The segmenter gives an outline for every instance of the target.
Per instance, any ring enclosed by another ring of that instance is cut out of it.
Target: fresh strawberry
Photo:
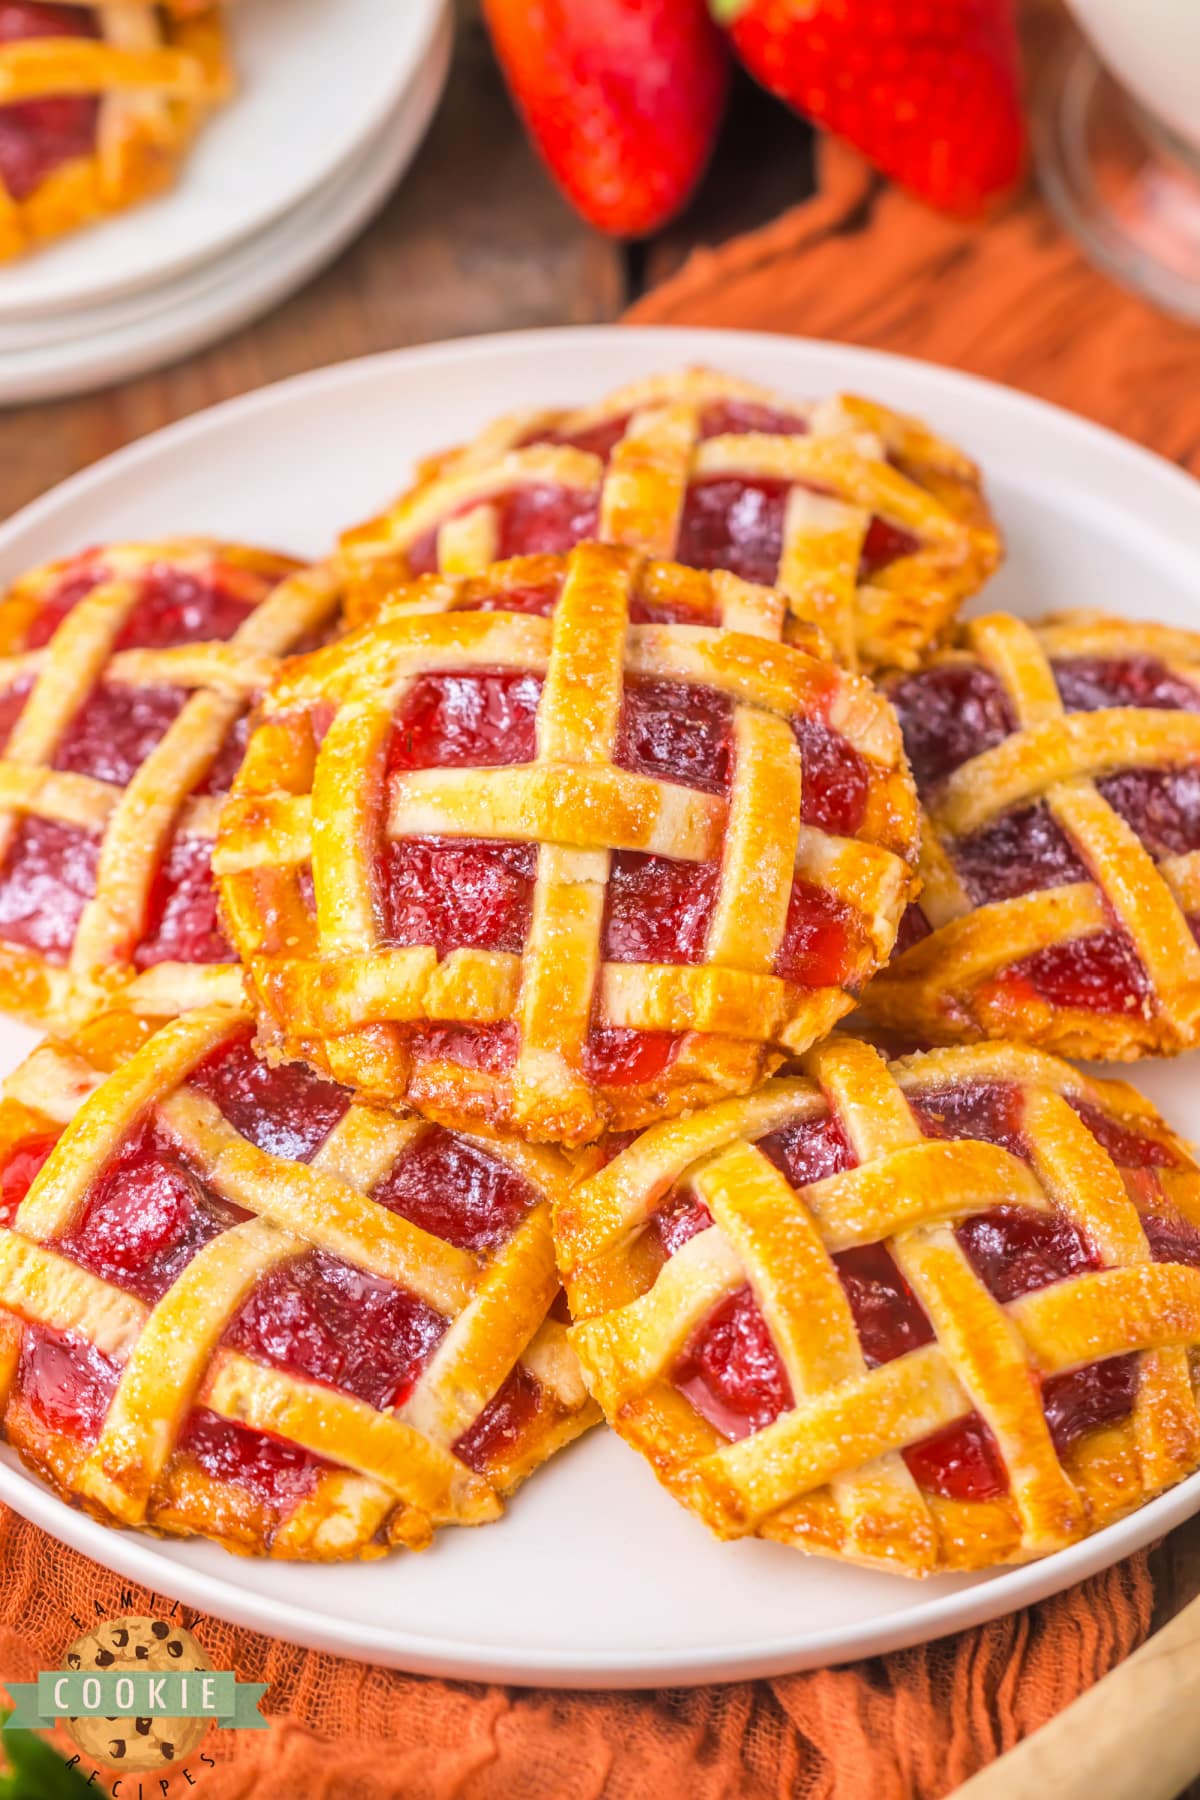
[[[981,211],[992,198],[1013,186],[1022,171],[1025,151],[1013,0],[711,0],[715,17],[731,28],[735,49],[750,72],[780,98],[857,147],[885,173],[937,208],[966,217]]]
[[[728,48],[702,0],[484,0],[484,13],[507,81],[533,138],[559,185],[588,222],[613,235],[636,237],[655,231],[682,209],[706,166],[720,124],[729,78]]]

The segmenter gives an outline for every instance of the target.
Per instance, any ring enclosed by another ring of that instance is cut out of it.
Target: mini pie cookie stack
[[[219,919],[210,867],[220,805],[245,751],[252,713],[288,657],[330,641],[340,630],[339,589],[331,574],[267,552],[198,539],[96,548],[24,577],[0,604],[4,864],[0,872],[0,995],[9,1008],[52,1024],[57,1034],[14,1072],[0,1108],[0,1413],[6,1438],[62,1495],[108,1522],[211,1537],[238,1551],[315,1560],[382,1555],[392,1545],[424,1546],[440,1524],[488,1522],[537,1464],[599,1417],[567,1342],[551,1233],[551,1207],[573,1172],[560,1152],[483,1132],[454,1133],[398,1108],[374,1106],[296,1063],[270,1064],[257,1052],[235,953]]]
[[[184,0],[159,5],[137,0],[83,0],[83,4],[58,4],[48,0],[9,0],[0,14],[0,261],[9,260],[44,243],[153,196],[171,185],[196,133],[210,113],[229,98],[233,87],[219,6]]]
[[[10,1077],[0,1112],[0,1414],[7,1439],[64,1497],[113,1523],[210,1537],[243,1552],[327,1561],[427,1543],[439,1525],[493,1520],[519,1481],[602,1416],[720,1538],[751,1535],[912,1575],[1040,1557],[1138,1506],[1200,1464],[1192,1349],[1200,1343],[1200,1169],[1191,1150],[1126,1083],[1092,1079],[1051,1053],[1131,1057],[1190,1048],[1200,1030],[1200,637],[1081,615],[1033,627],[1001,615],[954,624],[1001,554],[975,466],[922,424],[849,396],[810,404],[697,370],[636,385],[591,408],[515,414],[420,468],[413,488],[318,567],[211,542],[103,547],[25,578],[0,606],[0,1000],[58,1032]]]
[[[519,558],[476,577],[425,579],[340,643],[292,663],[267,694],[221,823],[217,861],[224,915],[242,957],[268,1049],[309,1061],[378,1100],[404,1099],[452,1125],[473,1120],[576,1146],[749,1087],[828,1032],[890,952],[906,902],[918,835],[915,800],[892,710],[866,681],[839,669],[812,633],[802,648],[779,595],[724,572],[710,576],[588,541],[561,557]]]

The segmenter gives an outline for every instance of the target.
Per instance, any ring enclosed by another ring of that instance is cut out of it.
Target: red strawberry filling
[[[12,729],[20,715],[33,684],[33,677],[27,676],[19,679],[6,689],[0,692],[0,744],[6,745],[11,734]]]
[[[1159,857],[1188,854],[1200,849],[1200,766],[1164,770],[1132,769],[1101,779],[1097,785],[1102,795],[1133,829],[1152,855]]]
[[[142,970],[166,961],[203,964],[236,960],[219,919],[215,886],[211,877],[211,845],[206,839],[178,836],[171,843],[166,856],[156,871],[149,894],[144,934],[132,950],[133,966]]]
[[[760,1309],[747,1284],[723,1300],[687,1344],[676,1363],[673,1378],[677,1387],[723,1435],[735,1441],[765,1427],[793,1404],[791,1388]]]
[[[700,431],[702,438],[706,440],[716,436],[760,434],[765,435],[806,435],[809,428],[805,419],[759,402],[737,398],[727,398],[709,402],[702,408]]]
[[[311,1250],[265,1275],[226,1329],[222,1343],[259,1361],[344,1391],[379,1409],[403,1405],[425,1364],[447,1329],[448,1321],[419,1298],[319,1250]]]
[[[84,908],[94,895],[99,842],[74,826],[30,816],[17,828],[0,883],[0,939],[38,952],[54,963],[67,962]],[[210,873],[211,844],[203,838],[174,838],[152,881],[143,936],[127,951],[135,968],[143,969],[164,961],[208,963],[234,960],[218,918],[216,896]]]
[[[17,1384],[24,1403],[46,1430],[76,1439],[82,1447],[90,1447],[100,1434],[120,1374],[118,1366],[87,1342],[71,1333],[59,1333],[38,1325],[24,1327]]]
[[[95,149],[99,102],[94,95],[60,95],[19,102],[0,108],[0,179],[13,202],[25,201],[53,171],[74,158],[90,156]],[[88,7],[48,4],[35,0],[5,0],[0,6],[0,43],[49,38],[96,38],[99,34],[95,17]]]
[[[780,1171],[792,1186],[797,1188],[853,1168],[857,1159],[839,1121],[832,1115],[824,1113],[808,1120],[794,1121],[760,1140],[759,1149]]]
[[[0,939],[38,952],[54,963],[64,963],[69,955],[83,910],[94,894],[99,841],[75,827],[30,815],[17,826],[0,881]]]
[[[254,1054],[250,1029],[243,1036],[228,1040],[193,1069],[188,1085],[208,1098],[241,1135],[270,1155],[292,1161],[309,1162],[350,1107],[349,1093],[297,1063],[267,1064]]]
[[[379,868],[380,900],[388,941],[400,945],[434,945],[440,957],[463,947],[521,953],[528,931],[536,869],[536,850],[525,844],[465,839],[403,839],[386,844]],[[530,673],[425,675],[413,684],[396,719],[387,755],[385,776],[432,767],[496,767],[531,761],[536,753],[535,722],[543,681]]]
[[[547,582],[528,586],[512,586],[490,592],[479,589],[470,594],[458,610],[466,612],[506,612],[545,617],[553,613],[561,592],[561,579],[552,579]],[[684,623],[713,626],[717,623],[716,610],[707,605],[689,603],[693,597],[672,599],[639,593],[630,598],[629,615],[631,624]],[[697,595],[695,599],[701,602],[705,596]]]
[[[625,685],[614,759],[618,765],[648,777],[677,782],[712,793],[727,793],[732,774],[733,756],[733,707],[729,697],[713,689],[648,678],[631,678]]]
[[[237,1484],[257,1495],[281,1516],[285,1516],[312,1492],[320,1473],[333,1466],[291,1443],[246,1428],[199,1407],[193,1411],[177,1444],[178,1453],[191,1459],[215,1479]]]
[[[694,864],[631,852],[615,853],[609,879],[601,953],[604,960],[625,963],[666,963],[695,964],[702,960],[720,880],[720,867],[718,863]]]
[[[59,743],[52,765],[57,770],[82,774],[120,786],[126,786],[181,711],[187,697],[183,690],[162,686],[136,689],[103,682],[91,692]]]
[[[918,786],[923,790],[939,783],[963,763],[1002,742],[1016,727],[1016,719],[1003,685],[985,667],[969,662],[950,662],[892,684],[887,691],[900,719],[906,751]]]
[[[464,838],[406,838],[386,843],[377,866],[378,902],[387,942],[399,946],[433,946],[440,958],[465,948],[521,954],[529,934],[537,869],[535,845]],[[429,674],[413,682],[397,715],[385,757],[385,783],[412,771],[439,767],[492,768],[530,762],[536,755],[536,714],[543,682],[532,673],[498,672]],[[656,679],[632,678],[625,683],[614,757],[616,764],[638,774],[719,794],[729,793],[735,756],[732,702],[716,689]],[[720,882],[719,863],[691,864],[620,850],[612,856],[602,940],[605,961],[695,964],[703,959]],[[809,987],[845,982],[859,947],[850,909],[811,882],[793,882],[785,931],[774,969],[783,978]],[[870,778],[866,763],[848,742],[818,717],[792,720],[803,763],[802,820],[842,836],[855,833],[865,814]],[[651,1081],[668,1067],[678,1048],[678,1034],[593,1027],[584,1050],[588,1078],[609,1086]],[[510,1026],[414,1026],[407,1037],[418,1062],[451,1060],[497,1072],[511,1065],[517,1042]]]
[[[806,420],[758,402],[737,398],[725,398],[707,402],[700,411],[700,437],[705,440],[718,436],[756,433],[766,435],[805,435],[809,428]],[[522,447],[539,443],[568,445],[607,461],[629,426],[630,414],[624,414],[573,432],[555,430],[532,433],[522,441]]]
[[[790,1383],[751,1288],[748,1284],[723,1300],[686,1344],[671,1377],[697,1410],[731,1441],[763,1428],[794,1404]],[[966,1218],[956,1229],[957,1239],[982,1282],[1002,1305],[1038,1288],[1101,1266],[1100,1260],[1077,1226],[1066,1215],[1003,1206]],[[869,1368],[878,1366],[934,1340],[930,1322],[885,1244],[850,1249],[834,1257]],[[1075,1110],[1131,1179],[1153,1257],[1200,1266],[1200,1231],[1173,1210],[1152,1170],[1175,1162],[1173,1151],[1081,1103]],[[973,1413],[902,1453],[920,1486],[950,1499],[981,1500],[1003,1495],[1009,1486],[997,1445],[981,1416]],[[1120,1356],[1045,1380],[1041,1399],[1050,1431],[1060,1455],[1085,1433],[1126,1418],[1135,1400],[1136,1357]],[[979,1138],[1024,1156],[1020,1090],[1001,1084],[977,1083],[925,1095],[911,1104],[926,1136]],[[824,1116],[785,1127],[762,1140],[759,1147],[797,1188],[854,1166],[854,1155],[837,1121]],[[666,1258],[713,1221],[696,1194],[676,1189],[652,1217],[648,1227]]]
[[[1119,1166],[1132,1170],[1177,1166],[1178,1158],[1171,1147],[1121,1125],[1095,1106],[1083,1101],[1072,1100],[1072,1104],[1091,1133]],[[1191,1260],[1185,1258],[1164,1260]]]
[[[1120,1013],[1143,1013],[1152,1001],[1150,982],[1127,936],[1118,929],[1047,948],[1012,964],[993,984],[996,992],[1019,994],[1023,987],[1056,1007]]]
[[[536,869],[536,847],[529,844],[463,839],[401,839],[385,845],[380,861],[381,908],[388,942],[398,945],[434,945],[440,958],[461,947],[521,954],[529,930]]]
[[[975,905],[1008,899],[1036,890],[1088,880],[1088,872],[1044,802],[1003,815],[994,824],[957,840],[954,846],[954,866]]]
[[[19,1207],[58,1140],[57,1134],[29,1138],[14,1150],[0,1171],[0,1226],[11,1226]]]
[[[164,561],[137,571],[138,597],[117,639],[115,649],[166,648],[197,642],[229,639],[252,612],[262,593],[246,596],[247,577],[239,571],[217,568],[195,573]],[[47,597],[29,628],[28,645],[31,649],[46,645],[71,609],[97,586],[111,578],[102,550],[82,553],[62,572],[57,593]]]
[[[1054,662],[1053,669],[1064,707],[1069,711],[1087,711],[1119,706],[1200,711],[1200,687],[1175,674],[1160,661],[1152,657],[1129,656],[1121,658],[1066,658]]]
[[[853,837],[863,824],[870,787],[870,773],[864,757],[843,737],[818,718],[798,716],[790,721],[802,758],[801,822],[840,836]]]
[[[402,1406],[450,1323],[419,1297],[320,1250],[312,1249],[264,1274],[225,1328],[222,1344],[263,1363],[329,1386],[378,1408]],[[163,1126],[149,1120],[136,1129],[93,1181],[71,1230],[55,1247],[90,1271],[152,1305],[159,1301],[203,1246],[248,1215],[209,1189]],[[492,1255],[509,1240],[537,1198],[523,1176],[476,1144],[436,1127],[421,1132],[371,1195],[375,1202],[461,1249]],[[253,1056],[249,1032],[223,1044],[194,1069],[189,1085],[207,1097],[242,1135],[269,1154],[294,1161],[311,1161],[350,1104],[345,1091],[295,1063],[270,1067]],[[43,1424],[91,1444],[103,1425],[120,1370],[81,1340],[29,1326],[23,1338],[23,1398]],[[285,1512],[308,1492],[324,1463],[293,1446],[198,1410],[193,1413],[178,1448],[211,1473],[249,1488],[265,1503]],[[542,1389],[519,1365],[459,1442],[459,1454],[478,1470],[515,1454],[539,1407]],[[53,1146],[53,1137],[36,1137],[15,1146],[0,1174],[6,1224]]]
[[[734,475],[702,478],[688,485],[673,559],[694,568],[729,570],[747,580],[774,586],[783,545],[784,516],[791,483],[783,479]],[[599,520],[594,496],[543,482],[488,497],[496,519],[497,559],[526,554],[562,553],[597,533]],[[808,433],[807,421],[754,401],[730,399],[708,402],[701,412],[700,436],[704,439],[728,435],[798,435]],[[519,449],[543,444],[569,447],[590,454],[607,463],[630,423],[627,414],[575,431],[535,430],[519,443]],[[918,551],[920,542],[910,533],[875,515],[870,521],[860,560],[860,578],[867,579],[898,558]],[[412,575],[432,573],[438,566],[436,527],[415,540],[406,557]]]
[[[412,684],[396,717],[386,760],[385,775],[438,767],[496,767],[529,762],[536,756],[536,712],[542,689],[542,677],[529,673],[471,673],[423,675]]]
[[[462,1249],[483,1253],[497,1250],[515,1232],[536,1199],[528,1183],[510,1167],[461,1138],[436,1127],[424,1133],[371,1195],[374,1200],[426,1231]]]
[[[563,553],[581,541],[597,536],[598,514],[595,495],[552,484],[538,484],[506,491],[490,498],[496,521],[495,560],[505,560],[514,556]],[[410,573],[418,577],[438,569],[438,527],[417,537],[406,556]]]
[[[127,1141],[92,1186],[72,1229],[58,1242],[62,1252],[103,1278],[130,1291],[153,1306],[167,1292],[199,1249],[247,1215],[208,1191],[158,1128],[147,1124]]]
[[[996,745],[1017,728],[1004,688],[989,671],[974,663],[951,663],[898,682],[891,690],[918,785],[926,794],[969,759]],[[1044,803],[1038,801],[946,846],[972,903],[983,905],[1090,879],[1086,864]],[[1148,978],[1124,930],[1113,928],[1040,951],[1009,966],[990,985],[996,996],[1037,998],[1061,1008],[1117,1013],[1142,1013],[1152,1000]],[[1200,766],[1120,771],[1096,781],[1099,791],[1155,858],[1200,851]],[[1200,689],[1151,657],[1071,658],[1053,664],[1064,706],[1071,712],[1127,706],[1200,710]],[[917,907],[910,908],[898,945],[902,951],[926,934],[926,921]],[[1190,921],[1200,938],[1200,920]]]
[[[549,618],[557,604],[561,591],[561,582],[552,580],[548,582],[522,586],[511,585],[491,590],[477,589],[463,596],[456,610],[489,613],[502,612]]]
[[[197,783],[194,793],[198,796],[224,796],[230,789],[243,761],[250,733],[250,711],[238,716],[227,733],[217,754],[204,777]]]
[[[725,568],[744,579],[764,585],[774,585],[778,573],[790,483],[783,479],[724,476],[700,480],[689,485],[680,521],[676,550],[678,560],[689,566],[707,569]]]
[[[860,555],[859,579],[868,580],[899,558],[917,553],[921,547],[919,539],[913,534],[877,515],[872,517],[867,530]]]
[[[676,558],[685,565],[705,569],[727,569],[746,580],[769,586],[776,583],[783,549],[785,516],[791,485],[786,479],[735,475],[704,478],[689,485],[680,522]],[[875,515],[870,521],[860,556],[858,577],[865,581],[902,556],[914,554],[920,547],[919,540],[907,531]]]
[[[819,987],[839,985],[847,980],[858,938],[857,917],[851,907],[829,891],[803,880],[793,880],[783,937],[775,959],[774,972],[781,978],[800,986]]]
[[[542,1393],[537,1382],[522,1365],[518,1364],[481,1414],[452,1447],[455,1455],[479,1473],[483,1473],[491,1466],[511,1462],[537,1414]]]
[[[678,1051],[680,1040],[678,1034],[662,1031],[640,1030],[624,1027],[605,1027],[593,1026],[584,1047],[584,1071],[588,1079],[597,1085],[626,1086],[641,1084],[655,1080],[671,1066]]]

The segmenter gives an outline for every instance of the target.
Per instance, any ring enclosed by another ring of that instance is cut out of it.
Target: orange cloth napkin
[[[820,143],[819,194],[762,229],[714,250],[697,251],[678,275],[648,293],[626,316],[632,323],[755,329],[869,345],[970,371],[1041,396],[1111,427],[1200,474],[1200,329],[1168,318],[1095,271],[1034,195],[980,229],[936,215],[872,174],[852,150],[825,137]],[[1080,596],[1080,604],[1102,604],[1102,596]]]
[[[411,1678],[296,1649],[206,1618],[188,1618],[216,1666],[269,1685],[270,1733],[211,1732],[202,1747],[217,1766],[187,1763],[201,1800],[510,1800],[645,1800],[783,1800],[935,1800],[1056,1712],[1136,1646],[1149,1630],[1153,1592],[1143,1555],[1058,1598],[960,1637],[851,1667],[758,1683],[644,1694],[567,1694]],[[869,343],[976,370],[1089,414],[1200,471],[1200,334],[1162,318],[1091,271],[1033,198],[979,232],[939,219],[871,177],[848,151],[826,146],[821,194],[760,232],[692,259],[682,272],[632,309],[637,321],[754,327]],[[55,1666],[77,1630],[70,1617],[160,1612],[170,1603],[133,1588],[0,1510],[0,1674],[19,1681]]]
[[[186,1764],[195,1789],[177,1774],[168,1795],[194,1793],[202,1800],[649,1800],[934,1800],[1051,1716],[1138,1644],[1149,1629],[1152,1595],[1144,1557],[1136,1557],[1063,1596],[960,1637],[847,1668],[754,1683],[640,1694],[573,1694],[414,1678],[303,1650],[185,1611],[173,1615],[194,1630],[215,1667],[270,1684],[263,1710],[273,1716],[269,1733],[212,1730]],[[97,1614],[167,1616],[171,1600],[124,1582],[0,1508],[0,1670],[6,1680],[34,1680],[39,1670],[60,1668],[63,1651]],[[128,1776],[119,1795],[136,1800],[136,1782]],[[159,1790],[147,1777],[146,1800]]]

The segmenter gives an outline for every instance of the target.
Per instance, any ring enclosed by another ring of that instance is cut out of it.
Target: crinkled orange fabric
[[[1094,270],[1034,195],[979,229],[937,215],[881,181],[845,146],[823,139],[818,196],[755,232],[713,251],[696,252],[678,275],[649,292],[626,316],[632,323],[753,329],[842,341],[900,352],[982,375],[1082,413],[1200,473],[1200,339],[1195,326],[1171,320]]]
[[[851,1667],[750,1684],[640,1695],[551,1693],[414,1678],[310,1653],[202,1617],[193,1622],[215,1665],[269,1684],[270,1733],[210,1732],[203,1747],[216,1768],[189,1759],[193,1789],[177,1780],[170,1791],[222,1800],[643,1800],[935,1800],[1052,1715],[1138,1645],[1149,1629],[1153,1591],[1141,1555],[1057,1599],[954,1639]],[[1089,269],[1034,199],[976,232],[939,219],[873,179],[847,151],[827,151],[821,195],[764,230],[693,261],[632,311],[636,320],[760,328],[874,344],[978,371],[1082,411],[1200,470],[1200,356],[1195,333],[1163,319]],[[0,1673],[18,1681],[57,1664],[80,1619],[160,1610],[169,1603],[124,1584],[11,1515],[0,1513]]]
[[[186,1765],[194,1789],[179,1776],[168,1792],[216,1800],[649,1800],[934,1800],[1048,1718],[1138,1644],[1149,1629],[1152,1588],[1141,1556],[1044,1605],[953,1639],[843,1669],[752,1683],[645,1694],[574,1694],[455,1683],[410,1677],[301,1650],[184,1610],[177,1616],[194,1629],[216,1668],[233,1668],[241,1679],[270,1683],[263,1709],[274,1717],[269,1733],[212,1730]],[[60,1667],[62,1653],[94,1615],[161,1614],[172,1602],[110,1575],[9,1512],[0,1512],[0,1563],[3,1585],[0,1667],[6,1679],[32,1680],[39,1670]],[[121,1795],[137,1793],[128,1777]]]

